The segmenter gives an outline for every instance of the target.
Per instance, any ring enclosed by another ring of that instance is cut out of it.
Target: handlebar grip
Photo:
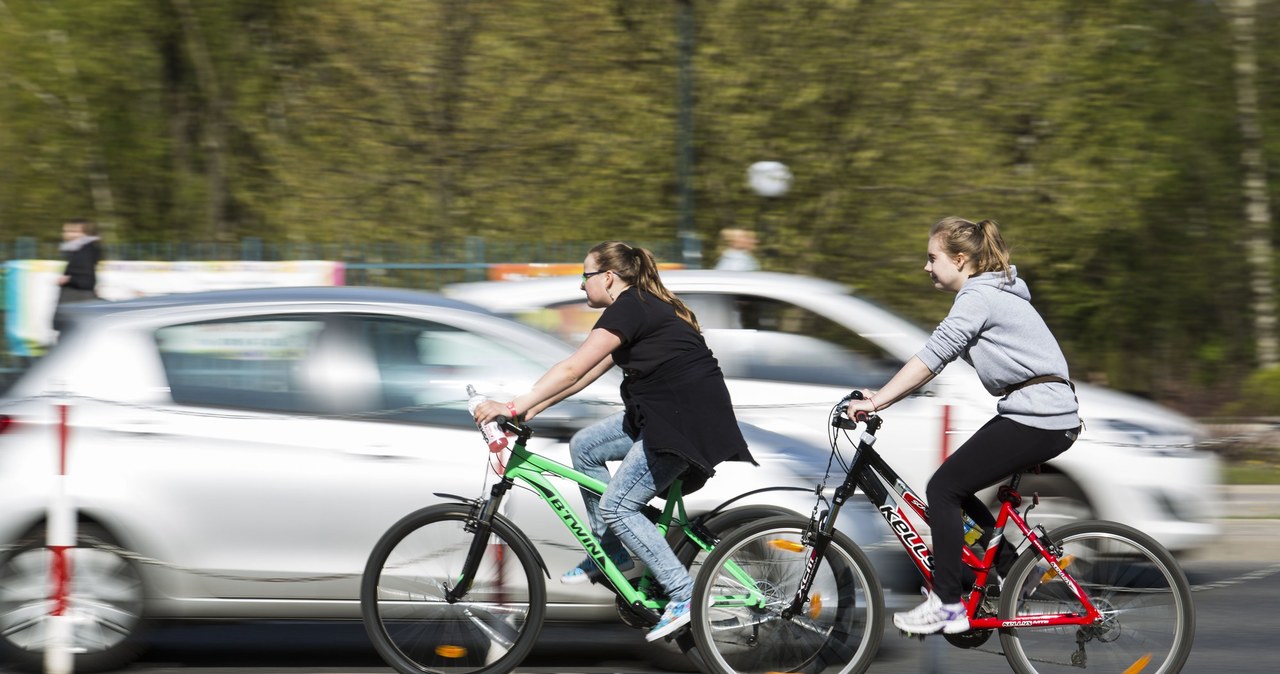
[[[870,417],[870,413],[863,411],[855,411],[852,416],[848,416],[847,404],[843,404],[841,411],[854,423],[865,423]],[[855,389],[845,396],[842,402],[846,403],[851,400],[862,400],[866,399],[861,390]]]
[[[870,413],[863,411],[858,411],[854,413],[853,418],[855,422],[862,423],[867,422],[870,417]],[[861,390],[853,390],[850,395],[853,399],[860,400],[866,399]]]

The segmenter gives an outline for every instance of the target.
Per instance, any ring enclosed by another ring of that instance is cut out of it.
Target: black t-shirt
[[[649,293],[629,287],[603,313],[594,327],[608,329],[622,338],[622,345],[613,352],[613,361],[629,376],[645,377],[653,373],[664,363],[684,354],[705,351],[707,356],[713,358],[702,335],[677,315],[674,306]]]
[[[690,462],[697,472],[685,476],[686,492],[692,492],[714,473],[714,466],[725,460],[753,461],[737,423],[730,397],[717,361],[700,333],[677,315],[674,306],[652,294],[634,287],[625,289],[603,313],[594,327],[611,330],[622,339],[622,345],[613,352],[614,362],[624,370],[622,395],[627,414],[624,427],[632,437],[642,439],[647,450],[678,454]]]

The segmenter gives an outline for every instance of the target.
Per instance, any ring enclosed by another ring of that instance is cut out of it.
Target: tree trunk
[[[80,137],[87,154],[86,170],[89,181],[91,198],[100,235],[109,239],[115,235],[116,211],[110,177],[106,169],[107,164],[97,137],[97,126],[86,99],[77,80],[78,72],[66,33],[58,30],[48,32],[47,38],[61,50],[58,59],[60,72],[66,77],[69,92],[66,105],[72,126]]]
[[[1256,37],[1257,0],[1231,0],[1237,99],[1237,112],[1243,141],[1242,164],[1244,176],[1246,258],[1250,269],[1257,362],[1261,368],[1268,369],[1280,365],[1280,348],[1277,341],[1277,325],[1273,252],[1270,231],[1272,226],[1262,132],[1258,110]]]
[[[225,103],[213,61],[210,55],[200,22],[189,0],[171,0],[181,23],[184,40],[196,74],[197,85],[204,100],[205,117],[201,126],[207,165],[207,217],[215,239],[224,240],[230,233],[230,202],[226,136]]]

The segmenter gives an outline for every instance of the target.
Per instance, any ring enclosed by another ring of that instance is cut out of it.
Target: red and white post
[[[941,409],[940,464],[946,460],[951,454],[951,406],[948,404],[943,404]]]
[[[73,633],[72,618],[69,614],[69,596],[71,581],[71,550],[75,548],[77,536],[75,511],[67,485],[68,443],[69,437],[68,418],[69,406],[64,400],[54,404],[57,416],[57,467],[47,520],[47,547],[50,553],[51,610],[46,623],[46,646],[44,656],[44,667],[46,674],[71,674],[73,667]]]

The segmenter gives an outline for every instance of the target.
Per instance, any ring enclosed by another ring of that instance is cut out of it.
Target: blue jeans
[[[622,544],[647,566],[672,601],[687,601],[692,597],[693,580],[658,529],[641,511],[660,491],[665,491],[688,467],[687,461],[673,454],[647,453],[642,442],[632,440],[623,430],[623,413],[617,413],[575,433],[570,443],[572,462],[575,469],[608,484],[601,497],[584,489],[582,495],[592,529],[606,553],[613,557]],[[611,477],[606,462],[621,460],[617,475]]]

